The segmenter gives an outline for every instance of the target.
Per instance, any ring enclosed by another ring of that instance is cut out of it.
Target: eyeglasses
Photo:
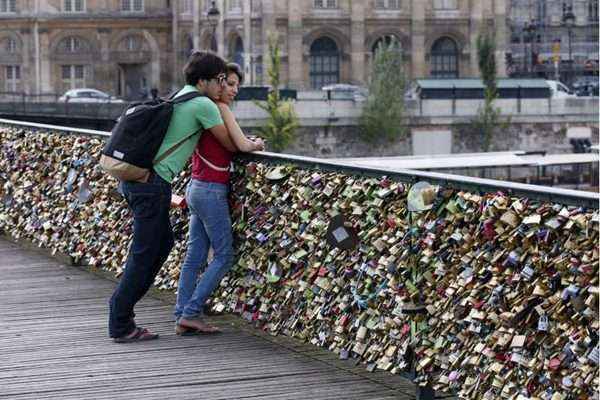
[[[225,83],[226,79],[226,74],[224,73],[220,73],[214,78],[217,82],[217,84],[222,85]]]

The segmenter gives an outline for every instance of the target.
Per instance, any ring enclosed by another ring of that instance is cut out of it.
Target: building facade
[[[569,82],[582,75],[598,76],[599,42],[599,29],[598,0],[510,0],[507,24],[509,32],[507,58],[507,73],[512,76],[540,76]],[[573,23],[569,29],[568,17],[571,13]]]
[[[93,87],[121,97],[134,98],[146,95],[154,87],[164,94],[182,83],[181,68],[192,49],[214,49],[223,56],[242,65],[247,73],[246,83],[258,85],[267,83],[267,37],[276,32],[282,55],[282,82],[288,87],[299,89],[317,89],[329,83],[348,83],[363,85],[367,82],[374,51],[380,41],[395,37],[400,44],[408,77],[478,77],[476,36],[485,27],[496,36],[499,75],[505,75],[504,61],[509,35],[507,28],[507,0],[218,0],[214,2],[207,0],[0,0],[0,91],[36,94],[58,94],[75,87]],[[213,5],[221,12],[215,25],[209,23],[207,12]]]

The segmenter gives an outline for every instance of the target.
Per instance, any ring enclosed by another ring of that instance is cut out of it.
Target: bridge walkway
[[[106,336],[107,300],[115,286],[114,282],[80,268],[70,266],[46,255],[0,238],[0,399],[22,400],[69,399],[204,399],[295,399],[402,400],[415,398],[415,386],[404,378],[384,372],[369,373],[349,360],[341,361],[331,352],[285,337],[272,337],[250,326],[246,322],[235,316],[212,317],[212,322],[225,331],[219,335],[183,338],[175,335],[172,313],[173,299],[153,294],[146,296],[136,307],[137,321],[162,335],[160,340],[133,344],[115,344]]]

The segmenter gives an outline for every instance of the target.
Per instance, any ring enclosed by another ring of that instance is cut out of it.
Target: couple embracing
[[[192,178],[186,190],[186,200],[190,213],[188,246],[185,259],[181,268],[175,312],[177,334],[184,335],[215,333],[220,330],[203,320],[204,303],[233,264],[232,228],[227,199],[230,165],[233,153],[238,151],[247,152],[264,150],[264,142],[260,139],[251,140],[244,135],[229,107],[236,95],[244,77],[238,64],[228,64],[215,54],[208,52],[194,52],[184,68],[186,85],[177,94],[175,98],[197,91],[203,95],[175,106],[167,134],[157,154],[161,154],[186,137],[191,132],[200,131],[156,164],[146,182],[121,182],[121,189],[133,214],[133,236],[123,275],[110,300],[109,335],[117,344],[157,339],[159,335],[135,324],[134,306],[148,291],[162,265],[166,260],[174,244],[173,234],[169,217],[171,201],[171,183],[192,157]],[[210,246],[215,255],[198,282],[198,275],[205,266]]]

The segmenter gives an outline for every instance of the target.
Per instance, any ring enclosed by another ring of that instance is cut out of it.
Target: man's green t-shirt
[[[167,133],[157,153],[156,158],[184,138],[194,132],[199,131],[197,135],[192,136],[167,157],[154,166],[154,169],[158,175],[169,183],[184,169],[192,154],[200,137],[202,130],[211,128],[218,125],[224,124],[216,104],[207,97],[197,97],[181,104],[175,105]],[[176,97],[194,91],[198,91],[197,87],[190,85],[186,85],[177,93]]]

